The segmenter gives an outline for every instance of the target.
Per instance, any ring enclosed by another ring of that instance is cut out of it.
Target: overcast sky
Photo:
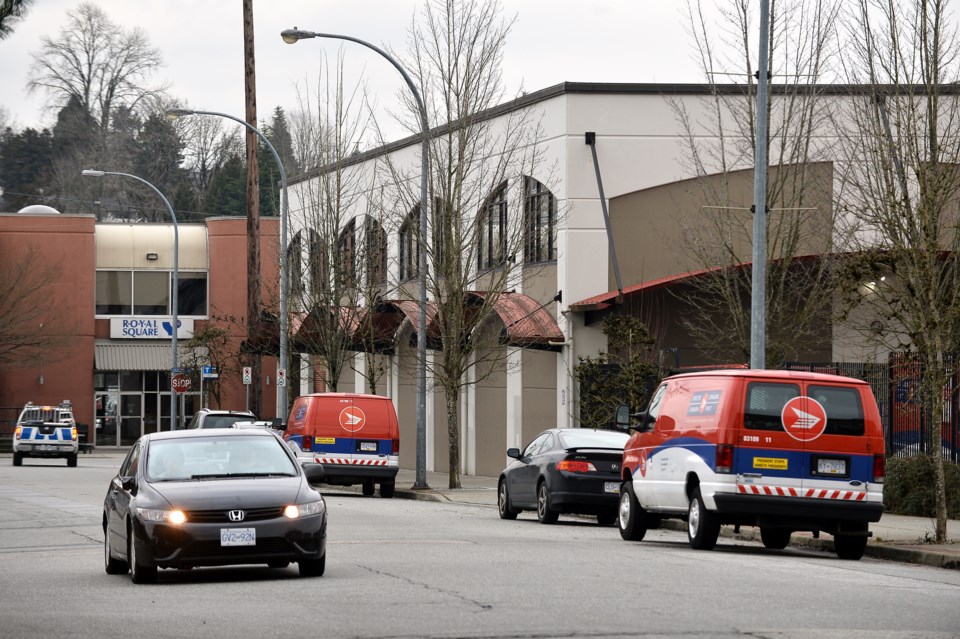
[[[565,81],[608,82],[701,82],[685,20],[686,0],[503,0],[505,15],[516,15],[505,53],[504,71],[510,98],[520,90],[534,91]],[[278,105],[289,111],[296,107],[296,86],[316,77],[322,50],[333,56],[342,45],[350,74],[363,75],[381,107],[389,110],[397,105],[397,92],[406,89],[401,76],[387,62],[363,46],[329,40],[309,40],[290,46],[280,41],[279,32],[290,27],[350,35],[393,50],[406,50],[407,28],[421,0],[254,0],[258,116],[263,122]],[[139,25],[162,55],[165,64],[153,79],[156,84],[169,84],[169,93],[192,107],[244,116],[241,0],[94,0],[114,22],[128,29]],[[32,54],[38,50],[41,36],[57,37],[67,20],[67,13],[81,4],[78,0],[34,0],[25,19],[16,23],[14,33],[0,43],[0,105],[15,128],[49,126],[55,121],[55,113],[44,110],[44,95],[28,95],[25,88]]]

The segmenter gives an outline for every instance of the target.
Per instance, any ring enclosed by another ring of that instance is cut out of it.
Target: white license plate
[[[619,494],[620,490],[620,483],[616,482],[604,482],[604,493],[610,493]]]
[[[377,442],[360,442],[360,451],[367,452],[377,452]]]
[[[256,541],[256,528],[230,528],[228,529],[221,529],[221,546],[248,546],[255,545]]]
[[[817,470],[818,474],[835,475],[846,475],[846,461],[841,459],[831,459],[819,458],[817,461]]]

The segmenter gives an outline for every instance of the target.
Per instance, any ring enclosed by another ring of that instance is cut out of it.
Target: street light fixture
[[[154,185],[140,177],[126,173],[86,169],[82,171],[82,176],[99,177],[110,175],[130,178],[138,181],[150,188],[160,197],[167,209],[173,222],[174,234],[174,252],[172,298],[172,324],[171,337],[172,349],[171,380],[178,367],[178,354],[177,335],[179,327],[178,304],[179,273],[178,269],[179,259],[179,238],[177,218],[169,201]],[[171,415],[170,430],[177,430],[177,394],[173,389],[171,384]]]
[[[167,117],[172,120],[189,115],[211,115],[225,118],[238,122],[257,135],[271,152],[277,164],[281,179],[281,208],[280,267],[279,320],[280,326],[279,367],[285,377],[287,372],[288,348],[288,332],[287,303],[289,279],[287,264],[287,228],[288,212],[287,179],[284,166],[278,152],[262,132],[242,119],[228,114],[210,111],[181,108],[171,108],[166,110]],[[277,386],[277,416],[285,419],[287,414],[287,388],[285,383]]]
[[[426,267],[427,227],[429,204],[427,196],[428,166],[428,119],[424,102],[414,82],[405,69],[389,54],[375,45],[351,36],[302,30],[295,27],[281,32],[282,41],[291,45],[302,39],[323,38],[344,40],[356,43],[371,49],[386,59],[400,72],[411,91],[418,106],[421,123],[421,185],[419,270],[420,274],[419,293],[419,307],[417,333],[418,354],[417,371],[417,440],[415,489],[428,488],[426,477],[426,316],[427,301],[426,288]]]

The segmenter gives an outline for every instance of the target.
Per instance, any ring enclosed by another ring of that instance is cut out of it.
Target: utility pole
[[[246,189],[247,209],[247,318],[248,337],[252,339],[255,326],[260,316],[260,240],[259,197],[259,173],[257,159],[257,136],[248,128],[246,132],[246,151],[247,173]],[[244,62],[245,120],[254,128],[257,124],[256,101],[255,58],[252,0],[243,0]],[[253,376],[251,409],[258,418],[262,418],[262,357],[256,353],[252,360]]]
[[[768,60],[769,26],[769,0],[760,0],[760,30],[759,59],[757,73],[757,97],[756,101],[757,123],[755,135],[754,186],[752,261],[751,332],[750,365],[752,369],[765,369],[765,306],[766,298],[765,285],[767,252],[766,233],[766,216],[767,212],[766,193],[767,170],[768,98],[768,82],[769,64]]]

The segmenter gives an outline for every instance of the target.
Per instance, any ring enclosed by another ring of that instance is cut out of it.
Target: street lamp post
[[[179,259],[179,236],[177,219],[173,208],[168,200],[154,185],[140,177],[126,173],[86,169],[82,171],[82,176],[100,177],[111,175],[130,178],[138,181],[150,188],[160,197],[167,209],[173,222],[174,236],[173,282],[172,291],[172,319],[171,342],[172,347],[171,380],[178,367],[178,354],[177,335],[179,327],[178,304],[179,273],[178,269]],[[177,394],[173,389],[171,384],[171,415],[170,430],[177,430]]]
[[[241,124],[258,136],[271,152],[277,164],[281,179],[281,210],[280,264],[279,323],[279,367],[285,377],[287,372],[288,348],[288,330],[287,303],[289,279],[287,264],[287,229],[288,213],[287,176],[281,159],[275,148],[261,131],[240,118],[220,112],[180,108],[171,108],[166,110],[167,117],[171,119],[192,115],[210,115],[226,118]],[[285,381],[283,385],[277,385],[277,416],[285,420],[287,412],[287,389]]]
[[[281,36],[284,42],[292,44],[302,39],[323,38],[344,40],[356,43],[371,49],[386,59],[400,72],[411,91],[418,106],[421,123],[421,176],[419,273],[420,271],[418,324],[417,331],[418,354],[417,371],[417,439],[415,488],[427,488],[425,460],[426,460],[426,312],[427,305],[426,286],[426,267],[427,227],[429,204],[427,196],[428,170],[428,120],[425,104],[414,82],[405,69],[389,54],[375,45],[351,36],[300,30],[296,28],[281,31]]]

